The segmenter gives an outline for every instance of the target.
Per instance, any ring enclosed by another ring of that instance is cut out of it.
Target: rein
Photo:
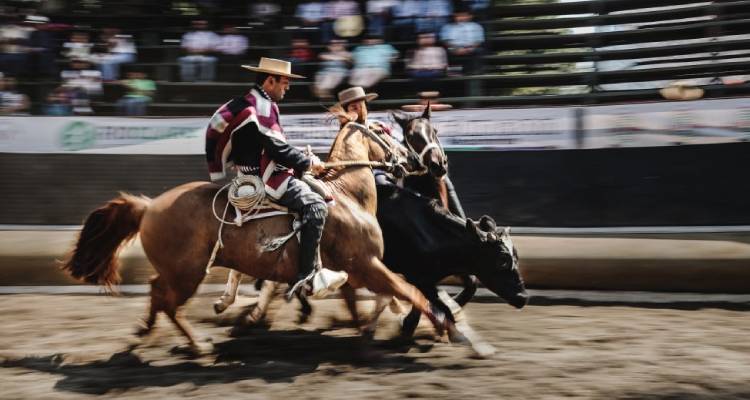
[[[358,161],[355,160],[351,161],[347,161],[325,162],[321,164],[327,169],[341,167],[365,166],[379,168],[392,168],[398,165],[397,163],[389,162],[367,161]]]

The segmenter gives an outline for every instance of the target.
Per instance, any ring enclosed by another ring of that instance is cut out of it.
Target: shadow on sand
[[[269,331],[260,329],[253,331],[251,335],[233,339],[215,344],[213,354],[194,360],[171,356],[166,351],[152,360],[146,361],[135,352],[127,351],[113,354],[109,359],[78,363],[65,354],[17,358],[4,358],[0,363],[1,368],[22,368],[64,376],[55,385],[56,390],[90,394],[104,394],[114,390],[121,391],[136,388],[167,387],[184,383],[191,383],[197,386],[219,383],[227,383],[251,379],[261,379],[267,382],[292,382],[295,377],[317,371],[336,376],[342,372],[339,366],[352,366],[393,373],[408,373],[430,371],[435,368],[420,362],[415,358],[400,353],[415,347],[413,343],[394,341],[371,341],[366,343],[359,337],[340,337],[324,335],[321,331],[292,330],[288,331]],[[428,351],[431,345],[424,348],[417,347],[417,351]]]

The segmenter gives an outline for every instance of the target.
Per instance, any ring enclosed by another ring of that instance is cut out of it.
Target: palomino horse
[[[151,301],[148,313],[138,335],[143,337],[153,329],[158,312],[164,312],[184,335],[192,349],[199,352],[207,348],[197,342],[180,309],[193,295],[206,274],[206,269],[219,228],[211,209],[212,200],[218,189],[217,185],[205,182],[194,182],[175,187],[152,200],[123,194],[91,213],[85,222],[74,250],[63,266],[73,277],[109,287],[119,280],[116,254],[122,243],[140,233],[143,250],[158,273],[151,281]],[[357,319],[354,288],[365,287],[376,293],[393,296],[410,302],[425,313],[440,332],[448,323],[442,311],[433,307],[422,293],[389,270],[381,261],[384,249],[382,235],[375,216],[377,203],[374,177],[369,167],[356,166],[329,170],[322,179],[336,201],[329,211],[321,243],[322,264],[330,269],[347,271],[350,280],[341,289],[353,318]],[[225,246],[216,256],[214,265],[228,267],[257,278],[280,282],[290,282],[296,277],[298,244],[292,240],[274,252],[263,252],[261,243],[289,232],[291,223],[290,216],[277,216],[249,222],[247,227],[225,227],[222,240]],[[383,161],[389,151],[364,128],[356,124],[347,124],[340,130],[329,153],[328,162],[359,161]],[[227,200],[223,197],[217,206],[222,208]]]

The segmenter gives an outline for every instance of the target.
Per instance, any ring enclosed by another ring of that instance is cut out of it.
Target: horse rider
[[[367,104],[378,97],[378,93],[366,93],[362,87],[356,86],[340,91],[337,95],[339,102],[331,108],[331,112],[338,117],[341,123],[351,122],[355,122],[365,126],[372,131],[380,133],[385,133],[392,136],[392,131],[390,127],[376,120],[368,120],[368,109]],[[447,190],[449,207],[449,211],[463,218],[466,218],[463,208],[453,185],[447,174],[443,178]],[[375,168],[373,171],[377,185],[396,185],[395,179],[384,170]]]
[[[298,213],[302,217],[298,262],[298,272],[295,282],[288,287],[287,300],[295,294],[318,297],[343,285],[347,279],[347,274],[323,268],[320,264],[320,252],[319,245],[328,211],[324,199],[300,178],[306,171],[316,175],[325,169],[320,159],[313,154],[306,154],[287,143],[280,121],[277,102],[281,101],[289,87],[290,79],[305,77],[291,73],[291,62],[262,57],[258,66],[242,65],[245,69],[256,72],[255,84],[246,95],[232,99],[220,107],[211,117],[206,134],[206,154],[211,180],[215,181],[224,179],[228,168],[233,166],[237,174],[249,174],[259,176],[264,183],[266,194],[279,204]]]
[[[378,97],[378,93],[365,93],[364,89],[358,85],[341,91],[337,94],[338,102],[329,110],[334,116],[338,118],[341,125],[351,122],[357,123],[378,134],[385,134],[392,136],[391,128],[377,120],[368,120],[368,109],[367,104]],[[385,171],[381,169],[376,168],[372,170],[377,184],[385,184],[389,182],[395,184],[392,177]]]

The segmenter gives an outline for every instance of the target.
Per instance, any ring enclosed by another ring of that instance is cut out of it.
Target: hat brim
[[[412,104],[410,105],[405,105],[401,106],[401,109],[408,112],[423,112],[427,105],[419,104]],[[430,111],[443,111],[447,110],[452,109],[452,105],[439,103],[430,103]]]
[[[339,102],[335,104],[337,105],[344,106],[347,104],[364,99],[368,103],[379,97],[380,96],[376,93],[367,93],[365,96],[361,96],[350,99],[345,102],[347,103]]]
[[[305,76],[297,75],[298,74],[285,73],[273,70],[246,65],[242,65],[241,67],[248,70],[255,72],[268,73],[266,74],[284,76],[290,78],[294,78],[303,79],[307,78]]]
[[[704,94],[704,90],[701,88],[678,86],[669,86],[664,88],[659,91],[663,98],[670,100],[696,100],[702,98]]]

